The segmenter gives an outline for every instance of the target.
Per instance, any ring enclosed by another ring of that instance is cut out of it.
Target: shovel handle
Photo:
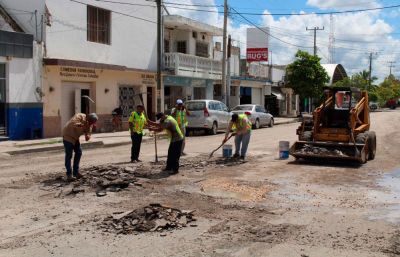
[[[225,143],[229,141],[230,138],[234,136],[234,134],[231,134],[227,139],[226,141],[222,143],[219,147],[212,151],[209,157],[210,159],[212,157],[214,153],[222,147]]]

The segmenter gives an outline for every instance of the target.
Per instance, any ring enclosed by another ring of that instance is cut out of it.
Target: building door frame
[[[4,63],[0,63],[0,136],[6,136],[7,134],[7,87],[6,64]]]
[[[84,90],[89,90],[89,94],[92,99],[93,97],[93,91],[91,87],[93,83],[89,82],[80,82],[62,81],[61,85],[63,86],[61,90],[62,94],[61,109],[61,129],[65,125],[67,121],[77,113],[79,113],[83,111],[86,112],[85,110],[82,110],[82,94]],[[90,112],[90,106],[88,111]]]

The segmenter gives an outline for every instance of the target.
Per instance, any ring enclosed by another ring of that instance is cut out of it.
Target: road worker
[[[185,155],[184,151],[186,140],[185,141],[186,135],[186,128],[188,124],[187,117],[191,115],[189,111],[186,107],[181,99],[178,99],[176,102],[176,106],[173,110],[171,116],[174,117],[177,122],[184,137],[182,145],[182,155]]]
[[[147,121],[146,117],[144,113],[144,106],[142,105],[137,105],[136,109],[137,110],[132,112],[128,120],[129,124],[129,129],[131,137],[132,142],[131,151],[131,162],[142,162],[139,158],[140,151],[142,140],[143,134],[143,130],[147,123]]]
[[[157,123],[148,120],[148,126],[150,130],[158,132],[165,130],[169,138],[170,142],[168,150],[167,164],[164,170],[170,173],[170,174],[174,174],[178,173],[179,169],[179,161],[181,154],[182,146],[184,137],[182,133],[176,120],[172,116],[166,115],[161,112],[156,115]]]
[[[89,114],[77,113],[67,122],[63,129],[62,136],[63,134],[63,141],[65,152],[65,166],[66,170],[67,180],[70,181],[81,178],[83,176],[79,172],[79,165],[82,154],[82,152],[79,138],[81,135],[85,135],[85,140],[89,141],[91,137],[91,133],[93,128],[98,120],[98,116],[94,113]],[[71,169],[71,160],[73,155],[73,151],[75,153],[73,162],[73,166]]]
[[[249,119],[246,114],[241,114],[239,115],[235,113],[232,116],[227,129],[225,135],[223,142],[224,144],[228,139],[229,134],[232,130],[235,137],[235,153],[233,157],[236,158],[240,157],[244,161],[248,147],[248,145],[250,140],[252,123]]]

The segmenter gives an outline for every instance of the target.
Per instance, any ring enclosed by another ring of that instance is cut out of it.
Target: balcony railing
[[[165,69],[174,71],[176,75],[194,77],[198,78],[211,79],[221,79],[222,72],[222,68],[221,61],[217,61],[212,59],[185,54],[179,53],[164,53],[164,63]]]
[[[248,73],[250,77],[263,78],[268,78],[269,76],[268,72],[269,72],[268,66],[262,64],[254,63],[250,63],[248,69]]]

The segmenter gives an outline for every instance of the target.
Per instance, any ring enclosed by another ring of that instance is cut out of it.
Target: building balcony
[[[269,68],[267,65],[256,63],[250,63],[248,66],[248,75],[251,77],[257,78],[268,79],[270,76],[269,72]]]
[[[214,60],[209,58],[200,57],[192,55],[179,53],[164,53],[164,66],[166,70],[173,71],[175,75],[189,77],[208,79],[216,80],[220,80],[222,76],[222,66],[221,61]]]

